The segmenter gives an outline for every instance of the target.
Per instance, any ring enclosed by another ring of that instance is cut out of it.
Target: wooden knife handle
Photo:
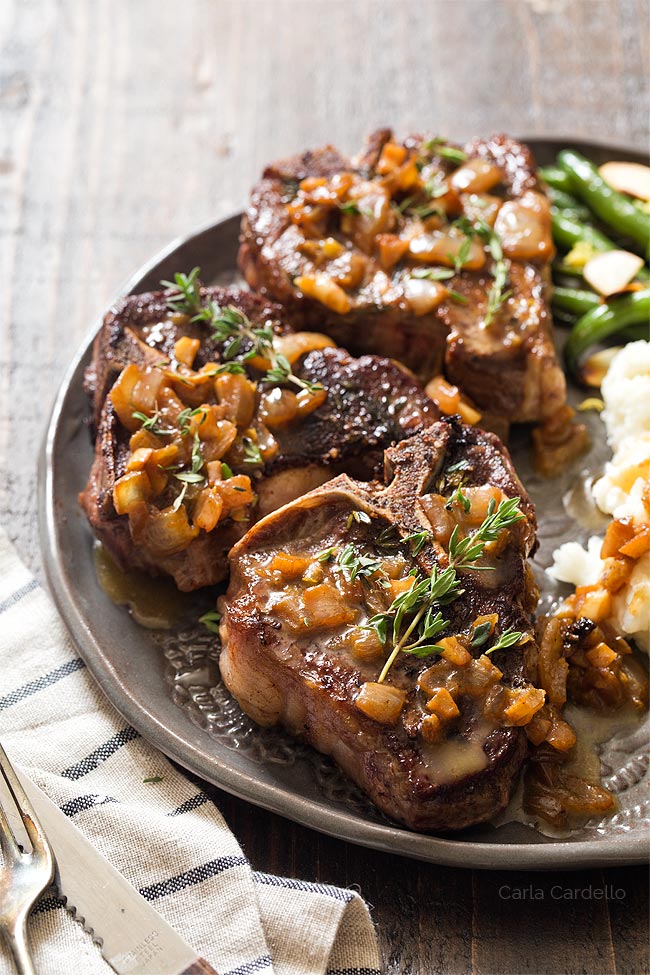
[[[180,974],[182,975],[219,975],[214,968],[202,958],[199,958]]]

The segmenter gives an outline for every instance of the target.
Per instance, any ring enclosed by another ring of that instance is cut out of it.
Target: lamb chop
[[[352,161],[330,145],[268,165],[253,192],[241,226],[239,264],[250,287],[278,301],[307,326],[328,334],[354,354],[373,352],[401,360],[425,382],[437,376],[431,391],[445,413],[458,411],[457,391],[450,394],[449,383],[461,390],[461,412],[470,423],[479,418],[505,433],[510,422],[543,421],[555,415],[565,402],[565,379],[555,353],[547,295],[549,262],[553,256],[549,203],[539,184],[530,149],[505,135],[473,140],[462,150],[443,141],[415,136],[398,143],[389,129],[374,132],[362,154]]]
[[[120,566],[171,575],[180,589],[191,590],[221,581],[228,573],[227,552],[253,521],[343,471],[370,478],[380,466],[385,447],[415,433],[437,418],[437,409],[406,369],[384,358],[368,355],[355,360],[323,334],[282,332],[279,310],[256,296],[234,289],[202,289],[193,281],[189,298],[163,292],[129,297],[109,313],[95,344],[94,360],[86,378],[97,432],[94,463],[80,501],[96,534]]]
[[[219,664],[224,681],[245,712],[262,726],[280,725],[335,760],[384,813],[415,830],[457,830],[484,821],[505,807],[527,752],[526,725],[543,705],[545,693],[531,686],[537,666],[532,616],[538,596],[526,558],[535,546],[535,510],[514,471],[506,449],[494,435],[445,419],[385,452],[385,482],[362,483],[343,474],[255,524],[231,552],[231,576],[227,595],[220,600],[222,650]]]

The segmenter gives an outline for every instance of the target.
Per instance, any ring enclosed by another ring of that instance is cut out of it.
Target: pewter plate
[[[566,836],[547,836],[525,821],[516,798],[498,822],[469,830],[452,838],[418,834],[400,827],[379,813],[330,761],[280,731],[259,729],[239,709],[218,680],[216,639],[195,626],[159,634],[136,625],[126,610],[111,603],[98,584],[93,561],[93,536],[76,501],[91,466],[92,450],[84,420],[87,406],[81,384],[98,321],[66,374],[54,406],[40,458],[39,483],[39,520],[43,556],[50,589],[82,657],[112,703],[145,738],[186,768],[231,793],[309,827],[358,844],[447,865],[500,869],[548,869],[633,864],[645,860],[650,809],[647,786],[648,764],[646,727],[610,728],[613,737],[599,751],[606,783],[619,795],[620,811],[612,818],[590,824]],[[511,446],[516,465],[538,508],[541,542],[534,566],[546,606],[562,594],[544,573],[553,549],[564,539],[585,540],[599,521],[582,503],[575,487],[586,476],[598,475],[608,455],[601,422],[594,414],[588,415],[594,447],[558,480],[540,481],[529,468],[527,434],[521,432]],[[201,265],[203,280],[222,283],[236,280],[238,213],[168,246],[128,282],[121,294],[149,291],[178,271]],[[645,161],[632,151],[559,140],[529,140],[540,164],[551,162],[559,148],[572,144],[598,162],[613,158]],[[573,389],[574,402],[583,394]]]

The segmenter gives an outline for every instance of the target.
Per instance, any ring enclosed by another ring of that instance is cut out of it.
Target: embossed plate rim
[[[68,466],[74,467],[74,450],[68,458],[65,451],[83,434],[81,381],[99,325],[97,321],[65,374],[53,407],[39,459],[38,474],[38,518],[44,566],[50,590],[82,658],[113,705],[140,734],[185,768],[231,793],[306,826],[360,845],[445,865],[508,870],[600,867],[644,862],[647,852],[641,833],[620,834],[598,840],[540,839],[523,842],[480,842],[470,839],[422,835],[402,828],[364,820],[320,800],[296,794],[285,784],[259,780],[260,768],[237,769],[236,757],[190,721],[188,714],[174,703],[164,677],[164,660],[159,659],[160,680],[153,681],[147,667],[154,660],[151,639],[146,656],[122,657],[116,647],[122,637],[126,640],[141,633],[123,610],[113,606],[87,581],[88,552],[74,546],[87,530],[76,504],[76,486],[68,483]],[[170,243],[142,267],[120,290],[118,297],[153,287],[161,277],[170,276],[178,259],[186,267],[201,263],[212,238],[234,233],[242,214],[234,213]],[[547,156],[563,145],[573,145],[588,154],[604,152],[634,159],[644,158],[637,150],[573,140],[531,138],[526,141],[538,155]],[[233,271],[232,253],[221,270]]]

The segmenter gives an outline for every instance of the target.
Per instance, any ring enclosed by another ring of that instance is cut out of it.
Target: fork
[[[0,928],[13,957],[19,975],[36,975],[28,945],[26,929],[27,919],[39,895],[53,882],[55,862],[53,852],[43,830],[4,750],[0,744],[0,784],[5,786],[13,802],[15,818],[21,820],[31,848],[27,849],[17,836],[15,829],[11,824],[8,810],[3,804],[4,798],[0,796],[0,846],[4,859],[4,866],[0,874]]]

